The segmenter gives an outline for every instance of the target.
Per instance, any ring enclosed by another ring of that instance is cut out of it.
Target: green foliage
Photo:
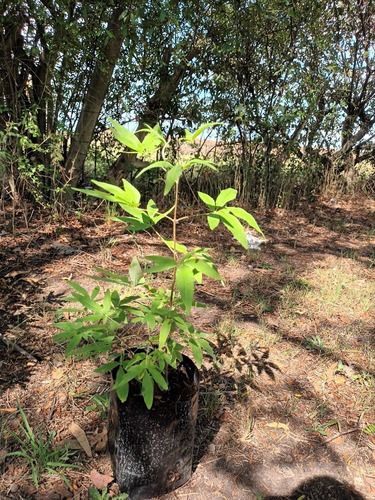
[[[310,350],[315,350],[321,352],[327,351],[327,347],[324,342],[320,337],[321,336],[313,336],[306,339],[306,348]]]
[[[97,267],[99,274],[91,277],[97,281],[125,286],[128,292],[120,295],[118,291],[107,288],[102,291],[98,285],[90,293],[76,282],[68,282],[73,289],[66,301],[80,305],[62,309],[76,315],[76,320],[58,322],[54,325],[62,331],[55,336],[56,341],[66,343],[66,355],[86,358],[104,353],[109,353],[109,362],[99,367],[97,372],[116,372],[114,387],[121,401],[128,399],[129,383],[135,379],[141,384],[141,390],[146,406],[150,409],[153,403],[155,383],[162,391],[168,389],[167,376],[168,367],[176,368],[178,362],[182,360],[182,350],[188,348],[192,351],[196,364],[201,367],[204,351],[214,358],[214,354],[204,332],[195,329],[188,317],[192,307],[203,307],[194,300],[195,283],[202,283],[204,276],[223,281],[207,249],[198,247],[191,250],[177,240],[177,224],[181,219],[192,218],[199,213],[178,219],[179,181],[182,174],[198,162],[214,170],[212,163],[195,158],[173,165],[165,161],[158,161],[145,168],[140,175],[150,168],[161,168],[165,173],[165,195],[174,190],[174,205],[162,214],[153,200],[148,201],[145,208],[141,207],[140,192],[131,184],[124,179],[122,188],[103,182],[93,181],[101,190],[78,190],[88,195],[107,200],[118,205],[127,215],[112,218],[125,224],[127,230],[133,232],[152,229],[173,255],[147,255],[143,259],[133,258],[129,268],[129,276],[120,275]],[[221,191],[215,200],[204,193],[198,194],[209,210],[206,215],[209,226],[213,229],[221,222],[246,249],[247,245],[243,221],[262,234],[254,218],[242,208],[227,205],[236,199],[237,191],[229,188]],[[160,135],[160,127],[145,127],[146,134],[141,143],[136,135],[112,120],[114,135],[134,153],[151,153],[161,146],[166,147],[166,142]],[[147,340],[136,345],[138,349],[130,359],[111,351],[116,350],[116,337],[124,330],[124,325],[134,323],[142,324],[149,333]],[[165,240],[154,227],[165,218],[172,226],[173,240]],[[152,284],[152,275],[163,275],[164,287],[154,288]],[[189,137],[192,141],[211,124],[206,124]]]
[[[61,476],[68,485],[68,483],[65,477],[59,470],[65,468],[81,468],[78,466],[67,463],[74,452],[70,451],[68,445],[61,448],[54,448],[53,439],[55,434],[52,430],[44,434],[40,429],[37,436],[35,435],[22,408],[19,405],[19,410],[24,425],[20,424],[20,428],[22,432],[22,437],[9,430],[8,432],[16,442],[19,448],[17,451],[9,452],[4,455],[0,459],[5,459],[12,456],[24,459],[30,468],[35,487],[38,489],[41,474],[47,472],[51,474],[57,474]]]
[[[95,488],[88,488],[88,493],[90,500],[125,500],[128,498],[128,494],[124,493],[114,496],[110,495],[107,488],[105,488],[100,491]]]

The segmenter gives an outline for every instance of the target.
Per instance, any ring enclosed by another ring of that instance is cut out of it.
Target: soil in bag
[[[108,444],[115,478],[122,492],[129,493],[129,500],[141,500],[164,494],[177,488],[183,484],[191,477],[193,448],[198,405],[199,375],[195,365],[188,357],[184,356],[177,370],[171,368],[168,374],[169,391],[161,391],[155,383],[154,403],[151,409],[147,409],[140,391],[140,384],[133,380],[129,385],[129,394],[125,404],[121,402],[112,390],[109,413]]]

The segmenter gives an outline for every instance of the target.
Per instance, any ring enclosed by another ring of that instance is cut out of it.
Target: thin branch
[[[41,361],[13,342],[5,337],[4,335],[0,334],[0,340],[2,340],[7,346],[9,345],[20,353],[24,355],[31,360],[37,362]]]

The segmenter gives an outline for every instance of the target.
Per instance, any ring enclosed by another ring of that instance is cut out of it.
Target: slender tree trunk
[[[188,70],[190,61],[199,54],[199,48],[193,47],[185,56],[177,66],[170,73],[165,69],[161,72],[158,87],[154,94],[148,100],[145,108],[142,114],[139,118],[138,130],[143,129],[146,124],[153,127],[160,121],[167,109],[173,97],[175,96],[180,83],[184,78]],[[109,175],[112,182],[120,183],[122,178],[127,175],[136,167],[136,168],[145,166],[138,160],[134,159],[133,155],[122,153],[116,160],[111,167],[109,171]],[[171,48],[166,46],[164,59],[169,61]],[[140,134],[138,139],[142,140],[142,134]]]
[[[124,10],[123,6],[115,9],[111,19],[108,24],[107,29],[112,35],[103,49],[101,54],[98,59],[91,78],[74,135],[72,139],[65,166],[66,173],[68,182],[74,187],[78,185],[82,177],[84,165],[98,117],[106,95],[116,62],[119,56],[124,36],[122,28],[123,21],[119,18]]]

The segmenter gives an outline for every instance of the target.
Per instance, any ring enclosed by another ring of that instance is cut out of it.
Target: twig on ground
[[[39,362],[39,360],[34,356],[16,344],[12,341],[6,338],[4,335],[0,334],[0,340],[1,340],[7,345],[9,345],[20,353],[24,355],[29,359],[36,362]]]
[[[336,435],[329,438],[323,441],[325,442],[322,443],[326,444],[340,437],[354,432],[361,431],[361,429],[359,428],[355,428],[336,434]]]

